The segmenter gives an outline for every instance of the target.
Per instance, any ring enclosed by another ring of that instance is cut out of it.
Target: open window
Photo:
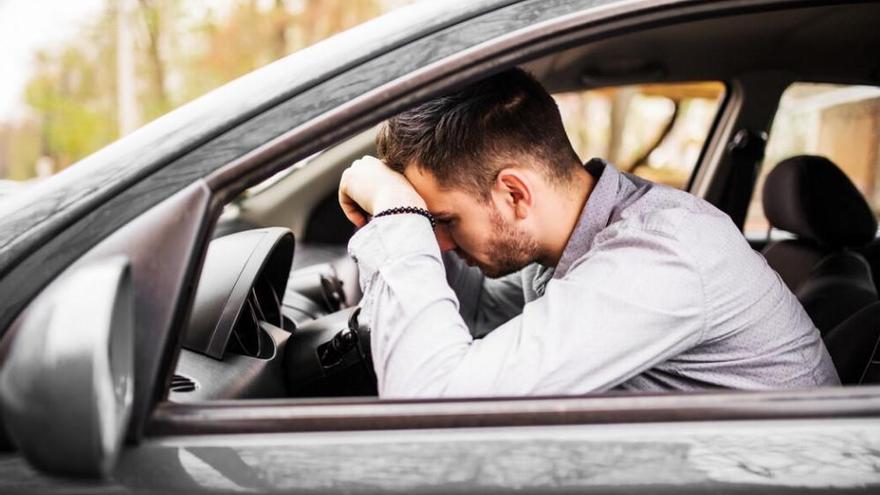
[[[207,399],[259,398],[372,397],[368,356],[354,310],[360,298],[356,267],[347,256],[345,245],[353,231],[336,204],[335,188],[341,171],[357,157],[374,154],[375,129],[366,125],[350,136],[297,163],[287,163],[284,171],[276,164],[274,176],[262,184],[251,182],[249,191],[229,204],[216,230],[214,243],[230,242],[230,238],[245,239],[248,227],[274,239],[271,250],[265,252],[266,264],[253,269],[252,286],[239,311],[233,308],[228,329],[242,325],[262,336],[250,338],[257,343],[276,336],[271,352],[244,352],[234,330],[220,340],[233,344],[213,353],[185,342],[178,363],[176,383],[183,384],[168,397],[173,402],[196,402]],[[523,61],[554,94],[571,140],[583,160],[596,156],[607,157],[621,169],[677,188],[687,189],[696,167],[712,144],[712,132],[726,132],[718,125],[725,103],[741,104],[742,95],[734,94],[737,74],[716,65],[710,58],[678,66],[672,58],[664,71],[644,70],[654,65],[628,62],[619,66],[632,67],[632,72],[610,78],[623,81],[616,85],[584,76],[571,61],[580,55],[592,65],[603,63],[603,56],[617,64],[616,54],[646,41],[658,42],[670,49],[685,50],[690,32],[716,43],[729,54],[737,51],[719,41],[728,25],[720,19],[651,28],[633,37],[609,37],[584,48],[568,47]],[[285,259],[291,268],[289,279],[276,287],[265,280],[276,264],[269,259]],[[224,385],[206,384],[200,373],[213,368],[228,381]],[[217,360],[228,356],[236,371],[222,373]],[[760,21],[767,28],[782,14],[777,12]],[[289,366],[284,359],[309,361],[309,366]],[[292,232],[295,243],[282,240],[287,234],[271,229],[280,228]],[[773,108],[748,107],[750,113],[772,113]],[[251,246],[242,250],[256,254],[258,241],[250,241]],[[269,385],[258,377],[275,376]],[[761,96],[752,97],[752,106],[762,102]],[[262,300],[260,286],[270,287]],[[725,146],[714,142],[716,153]],[[273,311],[260,311],[269,305]],[[217,266],[232,266],[227,261]]]
[[[208,254],[196,298],[196,308],[210,307],[214,310],[193,312],[169,398],[181,401],[213,399],[344,396],[370,396],[376,393],[369,357],[369,335],[358,327],[355,309],[361,298],[356,266],[346,252],[347,240],[355,231],[338,207],[336,189],[340,172],[356,158],[375,154],[375,126],[300,162],[248,190],[227,207],[219,223]],[[681,189],[687,185],[723,100],[724,85],[717,81],[612,87],[554,94],[570,138],[584,162],[594,156],[609,156],[621,169]],[[278,276],[279,270],[291,273],[285,280]],[[212,275],[219,270],[227,276]]]

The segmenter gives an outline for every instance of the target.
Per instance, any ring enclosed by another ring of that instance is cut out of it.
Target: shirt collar
[[[611,165],[600,159],[595,158],[586,163],[585,167],[589,173],[598,179],[588,198],[577,223],[571,234],[561,257],[553,273],[553,278],[562,278],[568,271],[574,262],[590,250],[597,234],[609,224],[618,196],[620,185],[620,172]]]

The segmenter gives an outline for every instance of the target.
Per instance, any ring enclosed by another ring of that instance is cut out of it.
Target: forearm
[[[458,301],[446,281],[446,274],[438,248],[428,225],[423,219],[410,215],[400,215],[393,218],[378,219],[357,233],[350,243],[350,250],[358,261],[361,271],[361,284],[364,291],[362,315],[371,328],[371,347],[381,397],[437,396],[442,394],[448,378],[470,346],[472,340],[464,321],[458,311]]]

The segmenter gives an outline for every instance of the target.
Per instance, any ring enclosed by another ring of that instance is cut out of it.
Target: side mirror
[[[133,293],[128,258],[116,257],[75,268],[57,280],[35,299],[16,322],[14,339],[0,374],[0,411],[10,435],[25,457],[36,467],[52,474],[92,477],[105,477],[115,465],[128,424],[134,388],[134,340]]]

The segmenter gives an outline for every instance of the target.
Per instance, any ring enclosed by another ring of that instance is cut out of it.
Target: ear
[[[523,169],[517,168],[504,168],[499,173],[494,186],[499,200],[508,208],[511,210],[517,219],[525,219],[532,208],[534,199],[532,187],[531,178]]]

